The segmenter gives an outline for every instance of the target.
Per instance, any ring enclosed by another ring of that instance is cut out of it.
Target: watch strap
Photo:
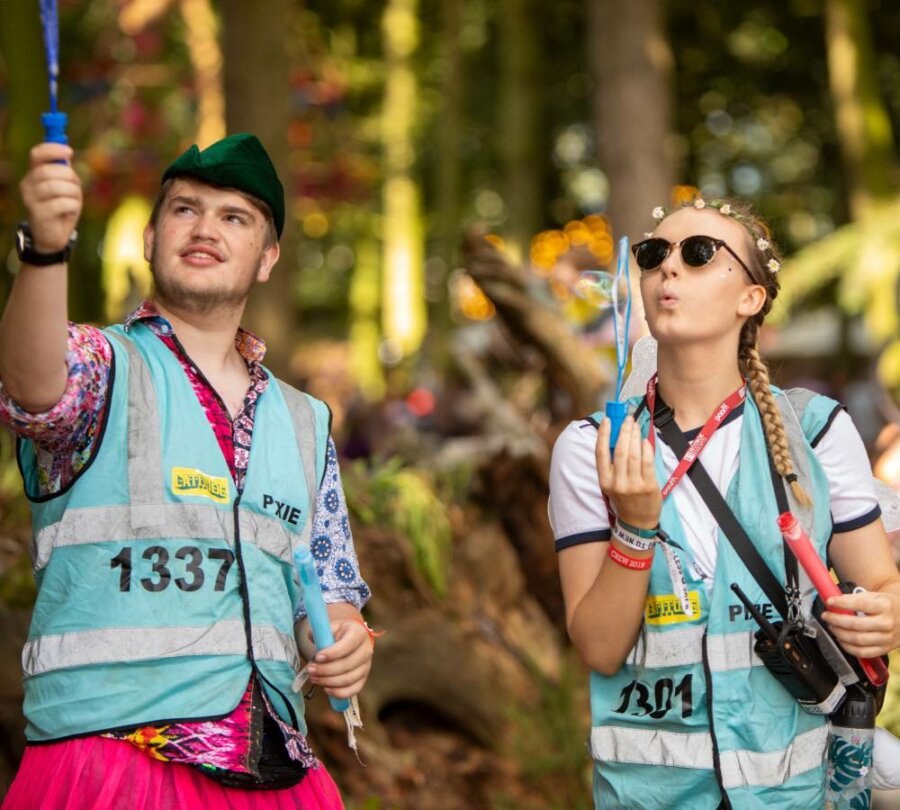
[[[21,263],[39,267],[51,266],[67,262],[71,254],[76,237],[75,231],[66,246],[61,250],[50,253],[40,252],[33,247],[31,232],[27,223],[23,222],[18,227],[16,242],[17,255]]]

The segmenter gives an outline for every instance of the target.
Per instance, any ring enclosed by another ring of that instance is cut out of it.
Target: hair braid
[[[747,230],[750,260],[749,267],[753,281],[766,289],[766,300],[760,311],[746,321],[740,333],[738,359],[741,372],[747,380],[754,401],[760,412],[766,440],[778,474],[789,483],[796,499],[805,507],[811,504],[810,498],[798,481],[795,473],[789,445],[780,412],[771,391],[768,370],[760,355],[757,344],[758,331],[778,294],[779,286],[777,275],[768,264],[768,260],[774,259],[778,270],[781,258],[766,224],[746,202],[735,200],[714,200],[709,205],[718,210],[727,204],[725,215],[737,221]],[[764,249],[759,240],[764,240]]]
[[[789,483],[796,499],[803,505],[807,506],[811,503],[807,494],[797,479],[793,466],[789,445],[780,412],[771,391],[768,370],[759,353],[756,343],[757,328],[755,323],[748,321],[742,334],[739,350],[739,358],[754,400],[760,412],[766,438],[778,474]],[[752,329],[745,328],[752,324]]]

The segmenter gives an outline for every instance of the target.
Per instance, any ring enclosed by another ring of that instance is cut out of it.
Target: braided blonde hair
[[[771,271],[768,265],[773,259],[780,264],[781,256],[772,239],[770,229],[749,204],[738,200],[713,200],[708,205],[719,210],[725,205],[726,215],[742,224],[747,232],[750,259],[748,263],[752,280],[766,290],[766,299],[761,309],[744,323],[739,337],[738,360],[741,373],[747,380],[752,397],[760,413],[768,446],[777,472],[790,486],[796,499],[805,507],[811,504],[809,497],[797,479],[781,414],[771,391],[768,369],[758,350],[758,333],[778,294],[779,286],[777,273]],[[765,240],[765,249],[759,248],[760,240]],[[694,203],[686,203],[684,207],[692,207]]]

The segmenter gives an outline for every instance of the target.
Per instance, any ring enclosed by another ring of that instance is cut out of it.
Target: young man
[[[312,681],[336,697],[350,697],[362,690],[370,668],[374,638],[359,613],[370,592],[358,572],[326,406],[277,380],[261,365],[265,344],[238,325],[253,284],[267,280],[278,258],[285,209],[283,189],[268,155],[254,135],[231,135],[202,151],[193,146],[168,168],[144,238],[144,255],[151,265],[155,293],[120,325],[101,330],[67,321],[67,262],[83,204],[69,146],[46,143],[33,148],[29,170],[20,186],[28,218],[17,233],[21,267],[0,322],[0,418],[20,437],[19,461],[33,515],[34,563],[39,588],[28,642],[23,653],[28,749],[3,808],[216,806],[342,808],[337,788],[306,744],[302,697],[291,689],[304,658]],[[314,649],[292,563],[292,548],[309,544],[320,573],[336,642],[322,652]]]

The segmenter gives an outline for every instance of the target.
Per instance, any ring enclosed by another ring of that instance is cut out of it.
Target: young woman
[[[684,470],[691,455],[699,461],[780,584],[785,582],[784,544],[776,522],[780,499],[806,515],[808,533],[822,558],[826,553],[842,580],[858,582],[867,592],[839,597],[828,605],[859,612],[850,616],[827,611],[823,617],[847,653],[865,658],[884,654],[900,645],[900,577],[889,551],[864,447],[849,417],[834,401],[811,394],[797,409],[771,384],[757,348],[758,331],[778,292],[779,259],[766,227],[745,205],[699,200],[668,215],[657,208],[658,228],[634,249],[648,325],[658,344],[658,372],[643,398],[635,399],[611,456],[609,423],[600,416],[568,425],[553,450],[550,514],[556,540],[569,635],[591,671],[592,755],[595,761],[594,798],[597,808],[822,808],[828,731],[825,717],[806,713],[752,652],[756,624],[730,586],[735,582],[772,622],[780,618]],[[670,414],[684,442],[694,442],[682,465],[651,418],[661,427]]]

